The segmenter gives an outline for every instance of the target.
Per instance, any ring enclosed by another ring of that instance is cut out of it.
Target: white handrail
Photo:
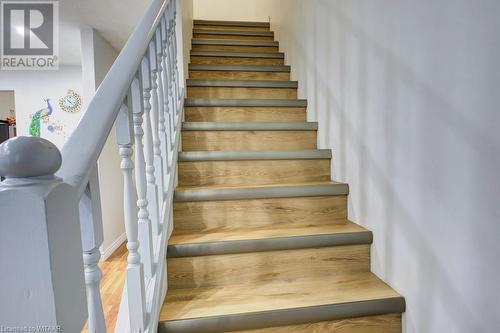
[[[142,19],[136,27],[95,94],[79,124],[63,147],[62,151],[63,163],[56,175],[61,178],[67,183],[78,188],[79,193],[83,193],[88,181],[92,167],[96,163],[116,119],[121,105],[138,70],[144,55],[148,49],[150,41],[156,33],[157,27],[170,0],[153,0]]]

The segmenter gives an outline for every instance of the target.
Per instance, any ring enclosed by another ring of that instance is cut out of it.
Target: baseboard
[[[120,246],[126,241],[126,233],[124,233],[118,237],[109,247],[105,249],[101,249],[101,261],[104,261],[108,259],[118,248]]]

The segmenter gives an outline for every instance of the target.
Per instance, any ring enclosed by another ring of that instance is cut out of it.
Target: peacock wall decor
[[[42,120],[46,119],[52,115],[53,111],[53,109],[49,98],[43,100],[47,103],[47,107],[36,111],[32,118],[29,129],[29,134],[32,136],[36,137],[40,137],[41,131],[41,126]]]

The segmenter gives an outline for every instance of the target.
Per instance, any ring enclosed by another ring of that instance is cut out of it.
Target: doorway
[[[15,102],[15,92],[12,90],[0,90],[0,144],[5,141],[12,137],[16,136],[16,125]]]

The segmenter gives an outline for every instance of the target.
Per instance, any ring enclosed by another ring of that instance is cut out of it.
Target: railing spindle
[[[134,128],[135,142],[135,176],[138,199],[137,201],[138,211],[138,233],[139,237],[141,258],[143,265],[145,276],[150,279],[153,275],[153,250],[151,224],[149,217],[147,194],[146,178],[143,140],[144,132],[142,128],[143,121],[142,88],[140,79],[136,78],[132,83],[129,95],[129,107],[132,111]]]
[[[145,294],[143,268],[139,252],[138,227],[136,220],[136,197],[133,185],[132,175],[134,167],[131,157],[133,152],[132,147],[134,143],[131,114],[126,104],[122,104],[116,121],[117,139],[121,161],[120,167],[122,171],[124,182],[124,216],[127,239],[128,256],[127,261],[128,261],[126,281],[130,327],[130,332],[143,332],[145,324]]]
[[[177,43],[176,22],[177,8],[177,4],[176,0],[172,0],[169,5],[171,8],[172,14],[172,18],[171,22],[172,26],[172,40],[173,52],[172,56],[174,64],[174,79],[175,91],[176,103],[179,103],[181,98],[180,93],[180,80],[178,71],[177,50]]]
[[[151,97],[151,84],[149,60],[147,54],[143,59],[141,65],[141,74],[143,94],[144,114],[144,137],[146,170],[148,209],[152,226],[152,231],[153,235],[158,235],[160,230],[159,224],[160,214],[160,208],[158,194],[158,188],[156,184],[155,171],[155,167],[153,161],[154,157],[153,148],[153,141],[150,115],[151,109],[151,105],[150,101]]]
[[[81,230],[84,268],[88,311],[88,331],[97,333],[106,332],[106,328],[100,292],[100,282],[102,278],[102,273],[98,265],[101,257],[100,247],[103,241],[103,232],[99,182],[98,174],[96,165],[91,173],[88,184],[80,200],[79,204],[80,226]]]
[[[171,81],[170,83],[171,72],[167,50],[168,46],[168,33],[166,25],[166,20],[163,16],[160,24],[162,39],[162,61],[164,69],[164,87],[165,107],[166,117],[169,123],[167,136],[169,141],[168,147],[171,148],[175,139],[174,134],[175,121],[174,112],[175,104],[170,93]]]
[[[168,154],[169,152],[168,148],[169,144],[165,124],[165,109],[169,106],[165,104],[164,87],[163,78],[164,72],[162,59],[163,57],[162,45],[161,36],[161,30],[159,26],[154,39],[156,46],[156,61],[158,74],[157,75],[158,84],[159,122],[159,134],[161,145],[162,158],[164,170],[163,175],[163,184],[164,188],[168,188],[168,179],[167,175],[169,171],[170,166],[168,162],[169,160]]]
[[[166,12],[164,18],[165,22],[166,35],[167,43],[166,55],[169,71],[169,80],[168,91],[169,97],[171,101],[171,105],[173,106],[172,111],[174,115],[174,119],[176,119],[177,112],[177,104],[178,104],[174,95],[174,72],[173,67],[174,63],[172,57],[172,47],[171,28],[170,5]]]
[[[153,141],[154,164],[155,170],[155,176],[158,188],[158,200],[160,207],[164,200],[164,177],[163,179],[164,167],[161,152],[161,144],[159,134],[159,106],[158,95],[157,72],[156,49],[156,42],[154,37],[150,43],[149,52],[150,73],[152,90],[151,91],[151,122]],[[160,223],[161,221],[161,210],[160,212]]]

